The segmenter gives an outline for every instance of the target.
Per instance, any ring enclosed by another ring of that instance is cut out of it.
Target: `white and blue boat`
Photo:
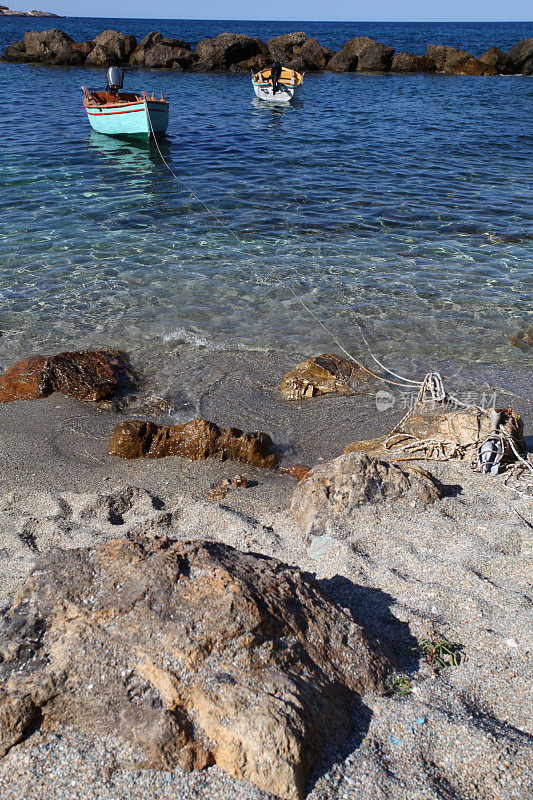
[[[271,68],[263,69],[252,76],[252,83],[255,94],[258,99],[273,103],[288,103],[292,100],[303,81],[303,75],[296,71],[283,66],[278,62],[274,62]]]
[[[118,93],[123,84],[123,74],[117,67],[110,67],[107,74],[108,85],[105,91],[90,91],[83,86],[84,96],[83,102],[91,127],[97,132],[114,136],[138,136],[149,137],[158,133],[165,133],[167,129],[169,120],[169,104],[161,94],[161,99],[157,100],[154,93],[151,97],[144,91],[137,93]]]

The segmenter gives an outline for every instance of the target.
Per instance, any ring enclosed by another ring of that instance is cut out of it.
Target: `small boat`
[[[275,62],[270,68],[266,68],[253,75],[252,82],[255,94],[259,99],[276,103],[287,103],[291,101],[295,95],[297,88],[303,83],[303,75],[293,70],[283,66],[279,62]]]
[[[146,91],[131,93],[118,93],[123,85],[123,73],[116,67],[109,67],[107,74],[107,87],[105,91],[90,91],[85,87],[81,87],[85,94],[83,103],[91,126],[97,132],[115,136],[141,136],[148,137],[152,134],[163,133],[167,130],[169,118],[169,104],[161,94],[161,99],[157,100],[154,93],[150,98]]]

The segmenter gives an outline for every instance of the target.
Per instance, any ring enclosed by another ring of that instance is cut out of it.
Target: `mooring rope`
[[[241,249],[245,251],[251,258],[263,266],[269,273],[275,277],[278,283],[282,283],[283,279],[278,276],[275,269],[271,267],[258,255],[251,250],[240,236],[219,217],[212,211],[202,198],[198,196],[191,186],[184,179],[178,177],[166,160],[159,145],[152,123],[148,107],[146,106],[148,120],[153,139],[160,157],[165,166],[176,181],[187,189],[192,195],[205,209],[210,216],[228,233],[237,241]],[[415,386],[422,386],[421,382],[402,378],[402,383],[396,382],[375,373],[369,369],[342,345],[339,339],[320,317],[316,314],[295,291],[292,286],[286,286],[294,298],[330,337],[343,353],[363,371],[380,381],[403,388],[411,389]],[[290,270],[294,271],[298,277],[302,277],[295,267],[287,266]],[[384,369],[394,375],[391,370]]]
[[[330,337],[341,351],[362,370],[378,380],[393,386],[409,389],[419,388],[416,404],[424,404],[428,402],[451,403],[457,407],[473,410],[486,415],[490,414],[490,410],[474,404],[465,403],[446,391],[442,377],[439,372],[428,372],[422,381],[409,379],[391,370],[382,363],[372,352],[359,323],[354,320],[371,357],[385,372],[399,379],[401,383],[377,374],[368,368],[344,347],[336,335],[289,285],[288,288],[293,297]],[[280,283],[284,282],[264,260],[250,249],[243,239],[216,214],[185,180],[177,176],[166,160],[162,152],[153,127],[147,102],[146,110],[152,136],[161,159],[168,171],[178,183],[185,187],[219,225],[236,240],[242,250],[266,269]],[[426,442],[439,460],[445,460],[464,455],[468,447],[479,444],[480,440],[470,442],[466,445],[459,445],[455,442],[433,439]],[[533,473],[533,465],[519,453],[511,436],[500,426],[498,434],[507,440],[512,451],[522,469],[526,469]],[[411,442],[399,447],[410,457],[401,460],[416,460],[416,456],[410,455],[421,449],[421,440],[414,436],[407,434]],[[396,427],[397,432],[413,412],[411,407]],[[394,445],[389,443],[399,434],[391,435],[385,442],[386,449],[393,449]],[[295,267],[288,266],[290,270],[294,271],[299,278],[303,277]],[[430,394],[430,401],[425,397]],[[451,453],[446,451],[451,448]]]

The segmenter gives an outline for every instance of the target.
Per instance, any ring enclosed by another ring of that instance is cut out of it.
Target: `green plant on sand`
[[[435,632],[423,639],[419,642],[417,647],[412,649],[420,652],[425,661],[429,664],[435,674],[441,669],[451,666],[459,666],[461,662],[465,659],[463,645],[452,642],[439,632]]]
[[[410,695],[412,692],[412,686],[410,678],[404,675],[396,675],[390,677],[387,683],[387,686],[382,696],[389,697],[395,696],[398,697],[404,697]]]

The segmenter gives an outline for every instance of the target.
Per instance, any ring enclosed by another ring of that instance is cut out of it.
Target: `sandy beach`
[[[327,753],[310,779],[308,800],[335,798],[526,798],[531,792],[531,604],[529,580],[532,537],[531,500],[503,488],[501,479],[474,474],[465,463],[424,463],[444,487],[443,498],[424,510],[381,504],[362,508],[341,527],[326,527],[320,536],[307,537],[288,509],[297,481],[278,470],[259,470],[236,462],[190,461],[180,458],[124,460],[105,455],[116,419],[137,413],[101,411],[55,393],[43,400],[1,405],[0,523],[2,528],[0,603],[5,610],[39,557],[54,547],[85,547],[135,534],[211,540],[276,558],[316,575],[324,591],[381,639],[396,654],[398,675],[409,678],[408,696],[365,694],[366,720],[338,750]],[[0,763],[0,795],[7,800],[72,797],[88,798],[242,798],[258,800],[270,796],[248,783],[235,780],[217,767],[189,774],[140,769],[141,756],[132,745],[66,728],[49,732],[43,727],[12,748]],[[398,414],[375,415],[372,395],[358,398],[333,396],[285,404],[283,417],[273,414],[269,428],[274,435],[291,421],[291,447],[281,454],[281,466],[298,462],[314,466],[340,454],[339,441],[368,435],[370,418],[374,417],[374,435],[386,432]],[[460,664],[434,673],[422,657],[417,643],[436,632],[464,648]],[[252,486],[232,489],[219,503],[208,495],[223,480],[244,472]],[[346,429],[327,435],[335,419],[346,418]],[[528,428],[530,403],[524,397],[518,402]],[[209,397],[212,409],[225,390],[218,386]],[[119,521],[109,511],[121,507]],[[218,422],[227,422],[222,409]]]

